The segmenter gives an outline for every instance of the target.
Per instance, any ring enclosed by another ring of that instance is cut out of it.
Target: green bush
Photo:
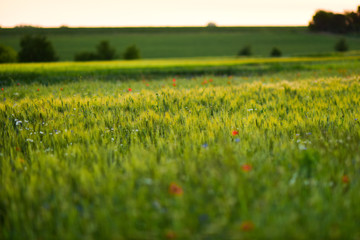
[[[20,43],[21,49],[19,53],[19,61],[22,62],[48,62],[57,61],[58,59],[52,44],[45,36],[35,36],[27,35],[23,37],[22,36]]]
[[[246,45],[248,46],[244,46],[238,53],[238,56],[248,56],[252,55],[252,50],[250,45]]]
[[[0,63],[4,63],[15,62],[17,61],[17,55],[16,51],[12,48],[4,45],[0,45]]]
[[[77,61],[93,61],[98,60],[97,55],[95,53],[89,52],[79,52],[81,53],[76,53],[74,57],[74,60]]]
[[[97,45],[96,46],[96,52],[84,52],[76,53],[74,57],[74,60],[77,61],[85,61],[104,60],[111,60],[115,59],[116,55],[116,51],[115,48],[112,48],[109,43],[108,41],[103,40]]]
[[[140,58],[140,52],[138,48],[137,49],[136,45],[132,45],[128,47],[127,48],[125,51],[123,56],[125,60],[141,59]]]
[[[112,48],[109,43],[108,41],[101,41],[96,47],[97,53],[96,53],[98,60],[110,60],[115,59],[116,52],[115,48]]]
[[[282,56],[282,54],[281,50],[275,47],[271,50],[270,55],[272,57],[278,57]]]
[[[349,50],[349,47],[345,39],[343,38],[341,39],[336,43],[334,47],[336,51],[340,52],[344,52]]]

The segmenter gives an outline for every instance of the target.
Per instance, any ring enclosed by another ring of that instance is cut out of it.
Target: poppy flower
[[[248,164],[243,164],[245,165],[241,165],[243,166],[241,167],[244,172],[249,172],[252,168],[252,166]]]
[[[209,79],[209,82],[213,82],[213,79]]]
[[[63,91],[63,88],[60,88],[61,91]]]
[[[242,231],[248,232],[253,230],[254,228],[254,224],[250,221],[245,221],[241,223],[240,227]]]
[[[1,88],[2,91],[4,91],[4,88]]]
[[[150,86],[147,82],[146,85],[147,87]]]
[[[345,174],[342,178],[342,182],[345,183],[349,183],[350,181],[349,177],[346,175]]]
[[[39,91],[39,88],[36,90]]]
[[[131,92],[133,90],[130,88],[128,88],[128,91]]]
[[[171,80],[174,82],[176,82],[176,79],[174,78]]]
[[[176,84],[175,83],[172,84],[175,88]]]
[[[183,193],[183,189],[177,184],[173,182],[169,185],[169,187],[168,192],[172,195],[177,196],[181,196]]]
[[[176,235],[174,231],[170,230],[168,231],[167,231],[165,235],[167,239],[176,239]]]
[[[235,136],[239,134],[239,131],[235,130],[232,131],[232,136]]]

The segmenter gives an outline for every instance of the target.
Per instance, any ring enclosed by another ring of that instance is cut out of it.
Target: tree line
[[[308,27],[311,31],[320,32],[328,32],[341,34],[350,33],[360,33],[360,6],[358,6],[357,12],[346,12],[342,14],[338,13],[329,12],[322,10],[317,11],[313,17],[312,21],[310,22]]]
[[[20,39],[20,50],[21,51],[17,52],[9,46],[0,45],[0,63],[13,62],[50,62],[57,61],[58,57],[54,48],[52,44],[45,36],[41,35],[36,36],[30,35],[26,35]],[[115,48],[110,45],[108,41],[102,40],[96,47],[96,52],[84,52],[76,53],[74,57],[74,61],[85,61],[108,60],[112,60],[120,57],[116,52]],[[140,51],[135,44],[127,47],[122,55],[123,59],[127,60],[138,59],[140,58]]]

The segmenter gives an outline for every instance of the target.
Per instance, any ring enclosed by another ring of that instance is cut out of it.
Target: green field
[[[20,49],[19,43],[22,36],[29,33],[34,34],[45,34],[53,44],[59,56],[61,61],[72,61],[75,53],[85,51],[93,51],[96,45],[102,40],[108,40],[112,46],[116,48],[120,58],[126,47],[132,44],[136,44],[139,48],[143,58],[180,58],[216,56],[236,56],[239,50],[249,43],[252,47],[253,53],[256,56],[268,57],[273,47],[279,47],[285,56],[301,56],[308,55],[329,54],[334,51],[334,46],[337,41],[344,36],[320,33],[310,33],[306,27],[231,27],[199,28],[143,28],[75,29],[68,28],[50,29],[0,29],[0,43],[11,46],[18,50]],[[345,36],[351,50],[360,50],[360,40],[359,36]]]
[[[360,62],[358,56],[335,56],[326,58],[200,59],[147,60],[128,62],[119,61],[86,63],[12,64],[0,65],[0,230],[0,239],[242,239],[360,239],[359,221],[360,217],[360,151]]]

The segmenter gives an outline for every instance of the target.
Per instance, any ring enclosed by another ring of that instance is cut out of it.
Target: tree
[[[341,39],[336,43],[334,47],[336,51],[340,52],[344,52],[349,50],[349,47],[345,39],[343,38]]]
[[[354,32],[360,32],[360,5],[357,12],[346,12],[343,14],[337,14],[321,10],[317,11],[313,17],[313,18],[309,25],[309,29],[312,31],[322,31],[327,32],[338,33],[342,34]]]
[[[22,62],[49,62],[58,60],[54,49],[51,42],[47,40],[48,39],[44,36],[36,36],[26,35],[21,39],[20,43],[21,49],[19,53],[19,61]]]
[[[77,61],[85,61],[104,60],[110,60],[115,59],[116,55],[116,51],[115,48],[112,48],[109,43],[108,41],[103,40],[97,45],[96,46],[96,52],[84,52],[76,53],[74,57],[74,60]]]
[[[95,53],[89,52],[79,52],[81,53],[76,53],[74,57],[74,60],[77,61],[93,61],[97,60],[97,55]]]
[[[109,42],[107,41],[101,41],[96,47],[97,53],[96,53],[98,61],[99,60],[110,60],[114,59],[116,54],[116,50],[110,46]]]
[[[128,47],[127,47],[124,53],[124,59],[129,60],[140,59],[140,52],[138,48],[137,49],[136,45],[132,45]]]
[[[238,56],[248,56],[252,55],[252,52],[251,47],[252,46],[248,45],[246,46],[245,46],[238,52]]]
[[[273,57],[279,57],[283,54],[282,53],[279,48],[274,47],[271,52],[270,55]]]
[[[17,55],[16,51],[12,48],[4,45],[0,45],[0,63],[4,63],[15,62],[17,61]]]

